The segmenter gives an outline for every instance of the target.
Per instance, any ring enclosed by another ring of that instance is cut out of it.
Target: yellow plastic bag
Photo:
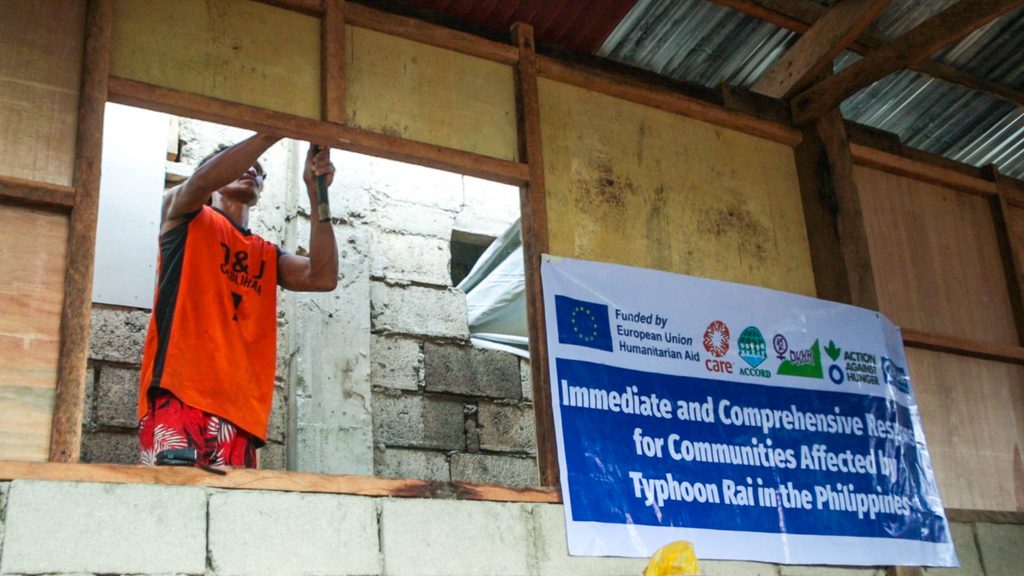
[[[662,547],[652,556],[642,576],[663,576],[696,575],[700,574],[699,564],[691,543],[687,541],[676,541]]]

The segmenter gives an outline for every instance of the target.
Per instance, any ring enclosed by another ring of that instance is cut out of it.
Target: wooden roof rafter
[[[784,29],[803,34],[830,9],[813,0],[709,0],[715,3],[767,22]],[[1018,106],[1024,106],[1024,92],[1011,87],[964,71],[940,61],[925,58],[905,66],[909,70],[973,90],[983,92]],[[854,52],[863,55],[886,44],[888,40],[876,29],[869,26],[859,34],[847,48]]]

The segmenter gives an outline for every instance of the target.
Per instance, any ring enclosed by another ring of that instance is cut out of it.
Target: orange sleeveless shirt
[[[138,411],[139,419],[146,413],[149,390],[166,389],[190,406],[226,419],[264,442],[271,408],[276,360],[276,297],[278,250],[275,245],[235,225],[218,210],[205,206],[186,222],[160,236],[159,275],[154,307],[144,345]]]

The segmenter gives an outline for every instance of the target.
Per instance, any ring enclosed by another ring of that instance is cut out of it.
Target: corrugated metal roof
[[[710,87],[724,83],[748,88],[795,41],[798,35],[706,0],[640,0],[605,42],[597,54],[622,63]],[[977,166],[995,162],[1005,174],[1024,179],[1024,110],[996,97],[904,70],[887,77],[847,99],[841,107],[845,118],[899,135],[905,144]],[[936,55],[939,60],[981,77],[1020,89],[1024,86],[1024,7],[1002,17]],[[887,39],[896,37],[948,6],[956,0],[894,1],[874,24]],[[858,58],[849,52],[837,60],[837,70]]]
[[[559,46],[576,52],[591,53],[673,78],[712,87],[723,83],[747,88],[797,40],[797,34],[706,0],[406,0],[422,8],[505,35],[512,22],[522,21],[533,25],[538,44]],[[1002,99],[905,70],[885,78],[846,100],[840,108],[846,118],[899,135],[905,144],[973,165],[997,164],[1005,174],[1024,179],[1024,109]],[[937,60],[981,78],[1024,91],[1024,7],[998,19],[934,56]],[[885,38],[894,39],[958,0],[894,0],[872,25]],[[845,54],[837,60],[837,69],[856,59],[854,54]],[[827,7],[838,0],[818,0]]]

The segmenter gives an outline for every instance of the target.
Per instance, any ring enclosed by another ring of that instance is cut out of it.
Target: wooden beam
[[[806,32],[829,8],[813,0],[711,0],[718,4],[729,7],[744,14],[758,18],[781,28],[800,33]],[[925,59],[907,66],[911,70],[971,89],[981,91],[1019,106],[1024,106],[1024,92],[1012,88],[977,76],[966,73],[946,64],[929,59]],[[886,40],[881,33],[869,27],[850,46],[851,50],[860,54],[865,54],[885,44]]]
[[[889,74],[927,57],[944,47],[955,42],[994,19],[1022,4],[1024,0],[963,0],[926,20],[897,39],[871,52],[836,75],[826,79],[794,97],[792,103],[793,117],[796,124],[804,124],[822,116],[853,94]]]
[[[997,187],[997,194],[992,197],[992,207],[993,221],[1005,273],[1008,291],[1018,337],[1018,343],[1024,343],[1024,290],[1022,272],[1020,265],[1024,256],[1024,247],[1015,239],[1010,228],[1010,211],[1007,200],[1010,186],[995,165],[990,165],[986,168]]]
[[[99,195],[104,112],[107,97],[113,9],[113,0],[89,0],[87,11],[81,87],[79,96],[78,119],[74,176],[75,201],[70,218],[61,330],[60,352],[49,458],[54,462],[76,462],[80,455],[92,298],[92,288]]]
[[[132,466],[105,464],[35,463],[15,461],[0,461],[0,481],[21,479],[69,482],[90,482],[124,484],[151,484],[207,487],[225,489],[261,490],[334,494],[347,494],[378,497],[400,497],[419,498],[436,497],[466,500],[542,503],[561,503],[561,491],[529,488],[518,489],[505,486],[463,483],[449,483],[410,479],[393,479],[359,476],[340,476],[321,474],[251,469],[231,469],[224,475],[215,475],[197,468]]]
[[[517,23],[511,27],[512,41],[518,50],[518,63],[515,68],[515,88],[519,158],[529,165],[531,183],[522,187],[520,195],[522,239],[523,243],[531,374],[539,472],[542,486],[556,487],[560,484],[552,402],[550,389],[544,306],[540,270],[542,254],[548,252],[548,234],[539,95],[537,83],[537,63],[533,28],[527,24]]]
[[[570,63],[544,56],[538,56],[538,72],[540,76],[618,98],[693,118],[791,146],[796,146],[802,138],[800,130],[777,122],[763,119],[747,113],[728,109],[720,105],[689,96],[627,76],[576,63]]]
[[[989,360],[1018,364],[1024,364],[1024,348],[1017,346],[963,339],[949,336],[934,334],[907,328],[902,328],[903,341],[906,346],[923,349]]]
[[[831,186],[835,196],[835,222],[841,255],[849,289],[850,304],[873,310],[879,310],[877,288],[873,274],[873,266],[864,219],[860,195],[853,172],[853,161],[842,117],[838,110],[831,110],[817,121],[817,132],[825,151],[831,179]]]
[[[455,172],[517,186],[529,182],[529,165],[441,146],[414,141],[346,126],[316,120],[124,79],[113,76],[110,80],[110,101],[269,133],[284,137],[306,140],[332,147]]]
[[[850,145],[853,158],[856,164],[947,187],[967,193],[984,197],[993,197],[996,193],[996,186],[994,182],[970,175],[962,171],[940,166],[934,163],[895,154],[864,145],[854,143]]]
[[[958,509],[945,508],[946,517],[949,521],[963,523],[982,523],[1005,524],[1015,524],[1024,525],[1024,512]]]
[[[75,198],[75,192],[73,188],[54,184],[36,182],[10,177],[0,176],[0,199],[7,203],[37,207],[54,210],[61,212],[69,212],[74,204]]]
[[[796,43],[773,64],[766,72],[761,75],[753,86],[752,91],[776,98],[787,99],[810,86],[815,80],[831,70],[832,61],[853,42],[888,5],[891,0],[841,0],[824,13],[800,38]]]
[[[347,19],[352,25],[420,42],[442,48],[508,65],[516,64],[518,53],[513,46],[492,41],[475,35],[419,20],[374,9],[362,4],[350,3],[347,8]]]
[[[346,5],[345,0],[326,0],[326,8],[321,20],[321,118],[326,121],[342,124],[346,123],[346,86],[345,59],[346,43],[345,14]]]
[[[891,566],[886,569],[886,576],[924,576],[925,573],[923,568],[914,566]]]

